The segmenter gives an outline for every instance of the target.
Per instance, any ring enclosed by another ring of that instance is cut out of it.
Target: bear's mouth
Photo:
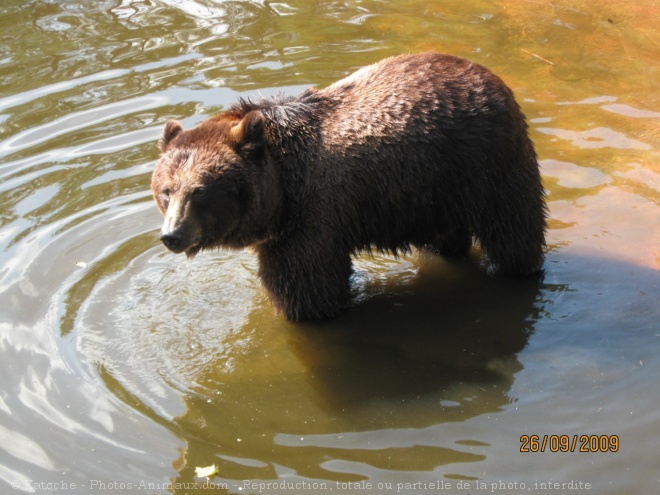
[[[195,244],[197,245],[193,245],[185,250],[185,254],[186,254],[188,260],[192,260],[201,250],[202,248],[201,244]]]

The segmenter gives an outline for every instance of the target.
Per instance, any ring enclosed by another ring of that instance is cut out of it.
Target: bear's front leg
[[[257,249],[259,261],[259,276],[272,302],[289,320],[297,321],[330,318],[338,314],[346,305],[350,297],[349,278],[352,272],[352,266],[349,249],[338,247],[335,243],[322,241],[317,238],[305,240],[298,238],[270,241],[260,245]]]

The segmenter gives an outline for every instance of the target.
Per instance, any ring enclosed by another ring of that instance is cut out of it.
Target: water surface
[[[477,1],[216,2],[209,0],[13,1],[0,6],[0,453],[0,482],[3,492],[110,493],[409,493],[545,493],[649,494],[659,491],[660,419],[657,402],[660,367],[660,185],[657,2]],[[399,258],[363,255],[356,260],[355,307],[331,322],[293,325],[274,312],[257,282],[255,258],[248,252],[201,253],[193,262],[167,252],[157,240],[161,220],[148,187],[161,125],[171,117],[190,127],[244,95],[294,94],[311,85],[324,86],[384,56],[427,50],[454,53],[490,67],[512,87],[528,118],[540,158],[551,213],[544,275],[524,282],[487,274],[476,250],[466,262],[452,263],[422,252]],[[618,440],[618,451],[564,452],[521,452],[523,435],[603,436]],[[195,477],[195,468],[215,464],[219,471],[208,480]]]

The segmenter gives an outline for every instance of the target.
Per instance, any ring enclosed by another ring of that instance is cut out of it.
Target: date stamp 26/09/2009
[[[520,440],[520,452],[524,453],[553,452],[618,452],[620,447],[619,439],[618,435],[546,435],[521,435]]]

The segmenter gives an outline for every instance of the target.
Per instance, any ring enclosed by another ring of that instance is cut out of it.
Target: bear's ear
[[[161,136],[158,142],[158,147],[161,153],[164,153],[168,145],[183,129],[180,123],[176,120],[168,120],[165,125]]]
[[[240,149],[247,145],[253,148],[259,148],[263,143],[264,125],[265,123],[263,114],[257,110],[252,110],[245,115],[242,119],[229,130],[228,140],[229,144],[236,149]]]

